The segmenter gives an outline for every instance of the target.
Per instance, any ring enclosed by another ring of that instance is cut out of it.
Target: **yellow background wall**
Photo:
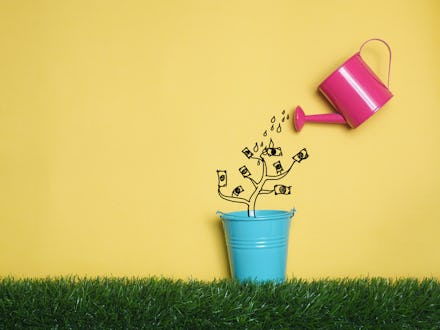
[[[382,37],[390,43],[393,53],[390,88],[395,97],[369,121],[355,130],[339,125],[306,125],[300,134],[287,124],[275,140],[290,156],[306,146],[311,155],[282,182],[293,186],[293,195],[279,198],[262,196],[259,208],[298,208],[291,229],[287,275],[308,278],[350,276],[440,276],[440,96],[440,2],[435,0],[301,1],[0,1],[0,276],[95,275],[132,276],[161,275],[178,278],[214,279],[229,276],[222,230],[215,211],[242,208],[218,198],[216,169],[227,169],[237,184],[241,183],[237,169],[246,162],[240,150],[259,141],[271,117],[301,104],[306,113],[326,113],[332,111],[316,90],[318,84],[345,59],[357,52],[362,42],[371,37]],[[373,42],[361,54],[384,81],[387,73],[387,48]]]

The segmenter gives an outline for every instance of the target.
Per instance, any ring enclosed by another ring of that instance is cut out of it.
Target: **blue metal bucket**
[[[281,282],[285,280],[286,276],[286,268],[288,244],[290,224],[295,211],[293,208],[291,211],[271,210],[256,210],[256,217],[249,217],[247,211],[242,211],[226,213],[218,212],[222,220],[229,258],[231,273],[233,278],[243,281],[254,281],[258,282],[273,281]]]

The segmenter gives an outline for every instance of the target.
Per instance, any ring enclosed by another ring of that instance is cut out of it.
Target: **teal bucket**
[[[222,220],[229,259],[231,273],[232,277],[241,281],[250,281],[263,282],[270,281],[281,282],[285,280],[290,223],[295,211],[293,208],[291,211],[271,210],[259,210],[255,211],[256,217],[249,217],[247,211],[242,211],[226,213],[217,212]]]

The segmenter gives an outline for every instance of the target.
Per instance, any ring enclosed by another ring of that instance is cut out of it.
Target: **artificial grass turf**
[[[402,279],[392,280],[380,278],[305,281],[298,279],[293,279],[281,284],[267,283],[263,284],[243,283],[230,280],[222,280],[210,282],[173,280],[164,278],[70,278],[22,279],[0,278],[0,329],[34,328],[41,329],[129,329],[133,328],[158,329],[229,329],[436,329],[440,329],[440,281],[433,279]]]

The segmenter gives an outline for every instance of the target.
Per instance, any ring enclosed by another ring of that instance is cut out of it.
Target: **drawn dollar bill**
[[[224,170],[217,170],[218,180],[218,187],[223,187],[227,186],[227,172]]]
[[[289,195],[291,192],[291,186],[279,185],[275,185],[274,188],[275,195],[283,194],[284,195]]]
[[[236,189],[235,187],[232,193],[233,196],[237,196],[244,191],[243,187],[240,185],[241,186],[237,186]]]
[[[243,149],[242,152],[246,157],[250,159],[253,155],[253,154],[247,147]]]
[[[301,151],[294,156],[293,157],[294,161],[298,162],[302,162],[301,161],[308,158],[309,156],[307,152],[306,148],[303,148]]]
[[[246,166],[243,166],[239,168],[240,173],[244,176],[242,177],[247,177],[251,175],[251,174]]]
[[[275,168],[277,172],[277,174],[281,174],[283,172],[283,168],[281,164],[281,161],[276,161],[278,162],[273,163],[273,165]]]

